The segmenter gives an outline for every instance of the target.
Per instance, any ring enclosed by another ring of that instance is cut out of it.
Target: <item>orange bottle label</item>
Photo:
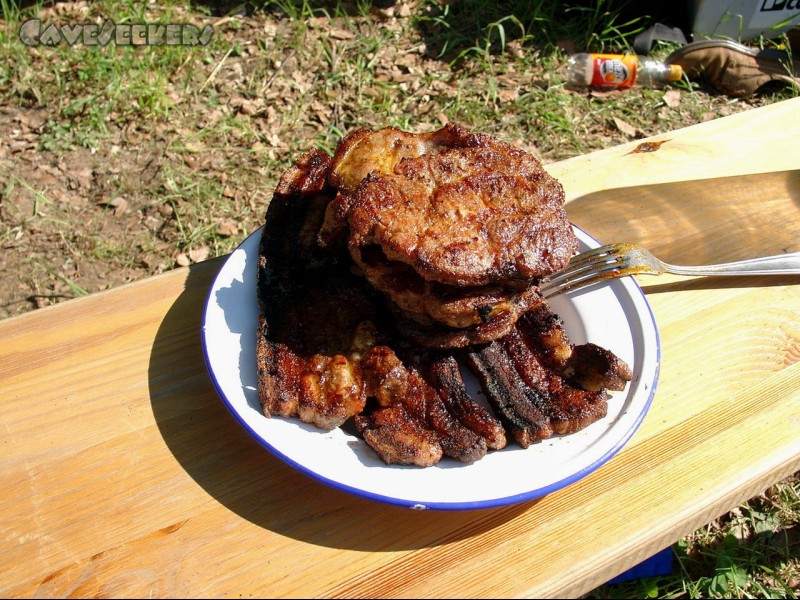
[[[595,87],[601,87],[624,88],[632,87],[636,81],[638,62],[636,55],[600,54],[592,54],[593,72],[591,85]]]

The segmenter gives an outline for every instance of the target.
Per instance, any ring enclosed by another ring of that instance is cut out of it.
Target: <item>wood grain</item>
[[[248,437],[220,401],[205,369],[200,340],[202,307],[221,258],[0,322],[0,378],[2,427],[0,593],[7,597],[568,597],[587,592],[800,467],[800,282],[797,277],[736,279],[640,278],[659,327],[662,346],[661,374],[652,407],[638,432],[614,459],[578,482],[538,500],[492,510],[416,512],[368,501],[322,485],[281,462]],[[730,260],[755,254],[800,251],[800,158],[795,151],[800,134],[800,100],[793,100],[657,137],[668,140],[654,153],[631,153],[637,142],[548,166],[567,190],[569,217],[601,241],[637,241],[675,263]]]

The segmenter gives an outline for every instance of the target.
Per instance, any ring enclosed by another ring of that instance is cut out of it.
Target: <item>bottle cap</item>
[[[680,81],[683,77],[683,70],[681,66],[676,64],[671,64],[667,66],[669,70],[667,76],[667,81]]]

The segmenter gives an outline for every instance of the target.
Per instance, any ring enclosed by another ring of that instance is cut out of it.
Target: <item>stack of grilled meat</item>
[[[450,125],[429,134],[409,134],[394,128],[355,131],[341,142],[333,156],[317,149],[306,152],[282,176],[267,211],[260,247],[258,268],[259,324],[257,351],[260,401],[267,416],[294,417],[328,430],[354,419],[356,430],[386,463],[431,466],[445,456],[471,463],[513,441],[523,447],[556,434],[567,434],[583,428],[607,414],[607,390],[621,390],[631,378],[630,368],[611,352],[592,344],[571,345],[561,321],[539,293],[538,282],[563,268],[578,246],[563,206],[563,190],[534,157],[500,140]],[[474,374],[488,399],[488,408],[470,396],[462,378],[461,364]]]

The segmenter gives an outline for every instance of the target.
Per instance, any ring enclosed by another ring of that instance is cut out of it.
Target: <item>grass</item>
[[[672,545],[677,567],[672,575],[649,578],[619,584],[602,586],[584,597],[589,598],[797,598],[800,581],[800,530],[800,477],[796,474]]]
[[[644,28],[645,20],[638,18],[626,19],[621,16],[620,8],[623,3],[606,0],[591,2],[555,2],[548,0],[523,0],[487,3],[473,0],[467,0],[456,3],[427,3],[427,10],[420,16],[420,24],[428,26],[438,41],[436,51],[439,58],[446,58],[455,63],[467,57],[489,56],[503,53],[507,43],[513,40],[524,42],[548,52],[555,50],[563,40],[569,39],[579,47],[593,51],[603,51],[609,48],[621,49],[628,48],[633,36]]]
[[[392,126],[427,132],[450,120],[501,137],[551,162],[795,96],[799,90],[787,88],[744,100],[721,96],[700,82],[684,81],[670,88],[601,94],[574,92],[564,87],[567,55],[574,50],[621,51],[629,49],[633,36],[649,24],[646,16],[626,12],[622,1],[478,0],[401,2],[378,11],[369,0],[241,2],[252,11],[242,17],[235,2],[213,17],[211,3],[171,0],[155,3],[109,1],[41,3],[22,9],[13,0],[0,0],[0,110],[0,139],[9,140],[0,150],[0,241],[6,251],[0,284],[1,316],[8,316],[230,251],[259,224],[278,174],[300,153],[312,145],[330,151],[353,128]],[[627,598],[798,597],[798,525],[800,485],[795,475],[673,545],[678,569],[670,576],[599,587],[586,598]],[[111,18],[117,23],[212,23],[216,34],[204,47],[27,46],[18,39],[19,24],[34,16],[56,23],[80,23]],[[788,47],[784,36],[759,43]],[[655,49],[656,56],[665,56],[671,48],[666,44]]]

